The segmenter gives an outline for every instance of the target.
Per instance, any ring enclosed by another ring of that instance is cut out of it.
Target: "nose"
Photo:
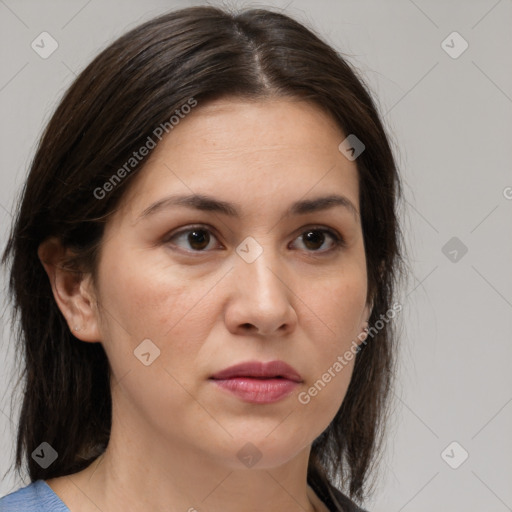
[[[270,249],[266,248],[258,258],[250,264],[237,256],[233,270],[230,272],[232,281],[231,292],[225,312],[225,322],[229,331],[234,334],[243,334],[252,333],[268,337],[275,336],[281,336],[293,332],[297,323],[297,314],[293,305],[297,299],[293,289],[292,277],[285,270],[284,265],[280,264]]]

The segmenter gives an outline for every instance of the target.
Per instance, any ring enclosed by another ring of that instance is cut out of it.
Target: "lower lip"
[[[212,379],[218,386],[234,394],[246,402],[262,404],[274,403],[282,399],[292,393],[299,383],[288,379],[278,378],[263,379],[244,377],[224,379]]]

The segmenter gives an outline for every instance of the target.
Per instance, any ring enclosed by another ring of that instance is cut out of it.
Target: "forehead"
[[[164,140],[155,153],[177,145],[196,146],[201,143],[204,150],[238,149],[244,147],[249,153],[251,148],[279,150],[281,145],[292,148],[303,146],[324,148],[332,142],[336,143],[343,134],[333,117],[314,103],[292,98],[276,98],[260,100],[247,100],[240,98],[228,98],[218,100],[196,107],[195,111],[181,121]]]
[[[192,113],[184,117],[156,147],[144,166],[133,179],[129,190],[125,195],[124,206],[130,210],[133,218],[150,203],[170,193],[190,194],[195,193],[204,194],[259,209],[263,207],[274,208],[296,200],[301,196],[325,194],[334,191],[345,194],[358,207],[358,189],[357,166],[342,155],[338,148],[345,136],[332,117],[312,103],[290,99],[277,99],[258,101],[250,101],[239,99],[223,99],[203,105],[199,104]]]

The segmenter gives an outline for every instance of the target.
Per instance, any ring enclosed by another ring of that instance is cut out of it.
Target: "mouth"
[[[299,373],[292,367],[282,361],[272,361],[267,363],[256,361],[250,361],[227,368],[211,376],[209,380],[213,381],[218,387],[249,403],[266,404],[277,402],[292,393],[303,380]]]

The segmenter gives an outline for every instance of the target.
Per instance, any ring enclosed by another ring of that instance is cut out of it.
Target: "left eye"
[[[308,252],[327,252],[343,245],[343,241],[342,238],[332,231],[325,229],[313,228],[315,229],[309,229],[303,232],[296,240],[302,240],[303,246],[305,246]],[[331,247],[323,250],[319,250],[330,237],[331,241]]]
[[[322,228],[313,228],[305,231],[293,241],[301,241],[304,249],[308,252],[319,252],[321,253],[328,252],[344,244],[343,239],[333,231]],[[214,241],[217,240],[209,228],[201,227],[195,227],[176,233],[165,241],[168,242],[173,241],[173,244],[183,248],[183,243],[188,244],[188,248],[184,249],[194,252],[206,252],[215,247]],[[329,248],[329,238],[331,242]],[[327,243],[328,247],[324,248]]]

